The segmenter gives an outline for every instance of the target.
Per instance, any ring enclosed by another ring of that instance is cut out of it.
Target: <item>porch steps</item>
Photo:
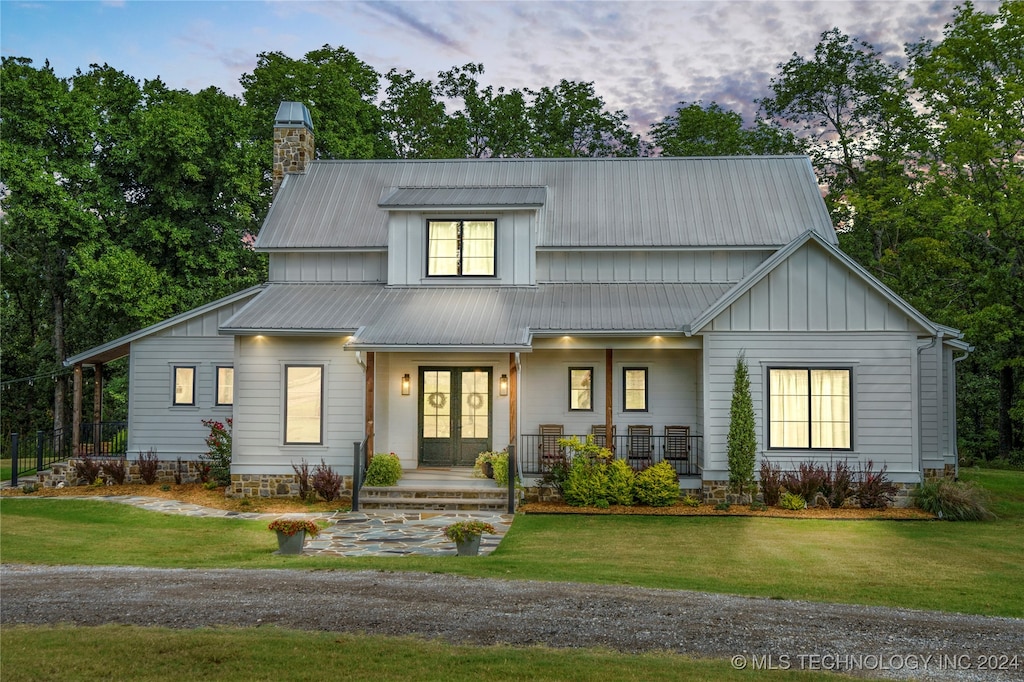
[[[426,469],[406,470],[396,486],[386,487],[373,487],[365,486],[360,490],[359,503],[361,510],[410,510],[484,512],[507,512],[508,504],[507,490],[496,485],[493,480],[472,477],[472,468],[452,468],[448,469]]]

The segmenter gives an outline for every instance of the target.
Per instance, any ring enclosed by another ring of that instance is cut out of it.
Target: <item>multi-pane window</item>
[[[176,366],[173,368],[174,382],[174,393],[172,401],[172,405],[195,405],[195,384],[196,368],[193,366]]]
[[[574,411],[593,411],[593,405],[593,368],[569,368],[569,410]]]
[[[216,368],[216,405],[233,405],[233,367],[220,366]]]
[[[495,272],[495,220],[467,220],[463,221],[428,221],[428,253],[427,272],[428,276],[493,276]]]
[[[487,371],[475,370],[461,370],[461,437],[472,439],[485,439],[489,437],[490,381],[490,375]]]
[[[322,444],[323,366],[290,365],[285,367],[285,444]]]
[[[648,377],[647,368],[625,368],[623,378],[623,389],[624,411],[648,411]]]
[[[851,371],[847,369],[769,368],[769,448],[826,449],[851,449]]]

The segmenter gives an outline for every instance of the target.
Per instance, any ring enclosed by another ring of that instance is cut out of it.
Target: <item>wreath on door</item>
[[[474,409],[480,409],[484,404],[484,396],[480,393],[472,393],[467,396],[466,401],[468,406]]]
[[[435,409],[441,409],[445,407],[447,403],[447,398],[445,394],[440,392],[435,392],[427,395],[427,401],[430,406]]]

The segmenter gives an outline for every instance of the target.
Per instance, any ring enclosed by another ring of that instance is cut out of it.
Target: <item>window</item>
[[[851,449],[851,369],[769,368],[769,448],[821,449]]]
[[[427,276],[495,276],[495,221],[477,221],[428,221],[428,253]]]
[[[303,366],[293,365],[285,367],[285,444],[322,444],[321,418],[323,393],[322,388],[323,366]]]
[[[624,411],[648,411],[647,390],[648,386],[647,379],[647,368],[624,368],[624,389],[623,393],[624,403]]]
[[[593,411],[592,397],[593,395],[593,368],[588,368],[577,367],[569,369],[569,407],[570,411]]]
[[[178,406],[190,406],[195,405],[195,376],[196,368],[193,366],[175,366],[173,369],[174,381],[174,392],[172,404]]]
[[[233,367],[223,366],[216,367],[216,405],[233,405]]]

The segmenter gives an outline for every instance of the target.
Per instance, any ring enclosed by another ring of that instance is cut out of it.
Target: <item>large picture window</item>
[[[285,367],[285,444],[322,444],[323,366],[309,366],[291,365]]]
[[[647,368],[625,368],[623,376],[623,387],[624,411],[648,411],[648,373]]]
[[[233,367],[223,366],[216,367],[216,405],[233,405],[233,386],[234,382],[233,373]]]
[[[851,449],[851,369],[769,368],[769,447],[803,449]]]
[[[593,411],[593,368],[574,367],[569,369],[569,391],[570,395],[569,406],[570,411]]]
[[[172,404],[176,406],[191,406],[195,405],[195,384],[196,368],[193,366],[176,366],[173,368],[174,384],[174,393],[172,399]]]
[[[495,276],[495,221],[468,220],[466,221],[428,221],[428,253],[427,272],[428,276]]]

